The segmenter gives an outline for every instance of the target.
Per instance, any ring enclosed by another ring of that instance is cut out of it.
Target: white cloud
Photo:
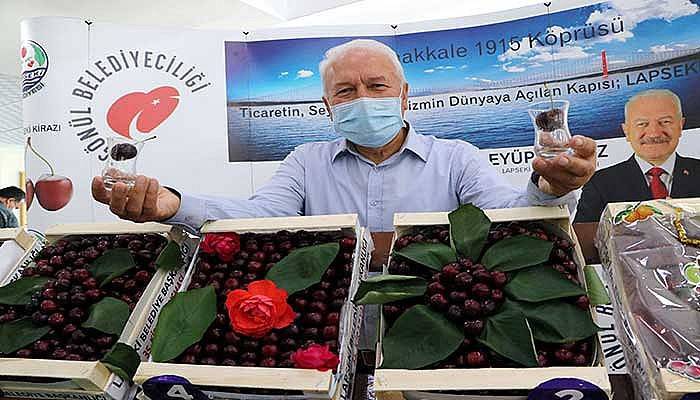
[[[297,71],[297,73],[296,78],[299,79],[309,78],[313,76],[314,74],[314,72],[313,71],[301,69],[302,70]]]
[[[624,60],[608,60],[608,64],[610,65],[619,64],[624,64],[627,62]]]
[[[426,73],[431,73],[435,72],[435,69],[427,69],[422,72]]]
[[[507,72],[512,73],[522,72],[526,70],[524,67],[518,66],[511,66],[509,65],[513,62],[509,62],[502,65],[502,69]]]
[[[465,64],[461,66],[458,68],[461,70],[468,68],[468,65]]]
[[[674,49],[670,47],[669,47],[664,44],[660,45],[655,45],[650,47],[650,51],[653,53],[659,53],[671,51]]]
[[[289,75],[289,72],[288,71],[284,71],[282,72],[277,76],[280,78],[281,78],[285,77]]]
[[[468,80],[470,80],[475,81],[489,83],[494,82],[493,80],[481,78],[475,77],[466,77],[463,79]]]
[[[438,66],[433,69],[443,71],[446,70],[450,70],[455,69],[455,67],[450,65],[446,65],[448,66]]]
[[[609,23],[616,17],[621,17],[624,24],[624,32],[616,34],[607,35],[599,38],[598,41],[603,42],[609,42],[615,40],[623,42],[634,36],[633,30],[637,27],[638,24],[647,20],[661,19],[669,22],[675,19],[697,13],[700,9],[699,5],[694,4],[689,0],[612,0],[610,7],[603,10],[592,12],[586,23]],[[620,23],[616,20],[616,24],[619,28]]]
[[[681,49],[687,47],[687,45],[685,44],[671,44],[669,45],[663,44],[659,45],[653,45],[648,49],[653,53],[660,53]]]

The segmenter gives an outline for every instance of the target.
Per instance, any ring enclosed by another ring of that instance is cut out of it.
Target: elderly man
[[[592,178],[584,187],[576,216],[576,222],[589,222],[598,221],[607,202],[639,201],[671,197],[678,198],[700,196],[700,187],[697,182],[700,171],[700,160],[679,156],[676,151],[685,121],[678,96],[669,90],[654,89],[641,92],[630,98],[625,106],[625,121],[621,126],[634,152],[632,156],[625,161],[596,172]]]
[[[341,138],[331,142],[310,143],[300,146],[287,156],[273,177],[249,199],[228,199],[182,194],[161,186],[157,180],[140,176],[131,191],[121,184],[115,185],[111,192],[106,191],[100,176],[93,180],[93,197],[108,206],[115,215],[135,221],[161,221],[198,228],[207,220],[224,218],[359,213],[360,223],[374,232],[393,230],[392,219],[395,212],[445,211],[454,209],[463,203],[472,203],[483,208],[496,208],[535,205],[575,204],[574,190],[581,187],[595,170],[595,142],[580,135],[572,140],[573,153],[548,160],[537,159],[532,163],[537,172],[525,190],[515,189],[495,172],[474,146],[459,140],[445,140],[419,134],[404,120],[409,88],[397,56],[388,46],[374,40],[355,40],[328,50],[319,67],[323,81],[324,102],[336,132]]]
[[[19,188],[14,186],[11,186],[0,189],[0,228],[13,228],[18,227],[18,222],[12,210],[17,209],[22,201],[25,199],[25,193]]]

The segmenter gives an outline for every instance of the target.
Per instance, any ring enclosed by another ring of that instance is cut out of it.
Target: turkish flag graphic
[[[131,92],[117,99],[110,107],[107,113],[107,123],[113,131],[123,136],[132,139],[130,127],[136,118],[136,130],[142,133],[149,133],[157,127],[173,113],[179,102],[179,93],[176,88],[169,86],[163,86],[154,89],[147,93],[141,92]]]

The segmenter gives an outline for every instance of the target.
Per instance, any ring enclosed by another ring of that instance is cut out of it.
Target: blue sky
[[[389,45],[401,56],[406,52],[413,52],[413,48],[423,49],[427,46],[434,49],[452,45],[466,47],[468,56],[460,58],[403,63],[407,79],[413,89],[449,88],[457,89],[484,82],[505,80],[552,71],[552,49],[556,58],[555,67],[561,74],[580,69],[583,65],[598,64],[601,50],[606,50],[611,69],[624,62],[633,62],[660,52],[700,47],[700,14],[697,0],[659,0],[651,2],[643,9],[632,8],[640,3],[617,0],[562,12],[483,26],[394,36],[372,37]],[[354,38],[313,38],[250,42],[226,42],[227,97],[231,100],[265,97],[282,100],[292,98],[321,98],[321,87],[318,65],[326,49]],[[570,42],[563,47],[558,45],[530,48],[527,33],[545,32],[550,25],[554,32],[571,31],[588,23],[609,23],[618,15],[622,16],[626,32],[600,38]],[[523,37],[520,50],[504,52],[499,48],[493,55],[478,55],[478,42],[486,52],[487,40],[495,40],[498,47],[500,38],[508,41],[511,36]]]

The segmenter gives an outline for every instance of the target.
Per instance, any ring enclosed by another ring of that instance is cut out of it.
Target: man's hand
[[[573,151],[572,155],[567,154],[558,156],[551,159],[545,159],[538,157],[533,161],[533,168],[540,175],[539,188],[544,192],[556,196],[562,196],[570,192],[583,186],[591,178],[595,171],[596,167],[596,145],[595,141],[587,137],[576,135],[570,141],[570,146]]]
[[[169,190],[159,185],[156,179],[138,175],[135,185],[129,190],[125,183],[116,183],[110,192],[105,188],[103,178],[99,176],[92,179],[92,196],[99,202],[110,206],[110,211],[121,218],[137,222],[162,221],[174,216],[180,206],[180,199]]]

